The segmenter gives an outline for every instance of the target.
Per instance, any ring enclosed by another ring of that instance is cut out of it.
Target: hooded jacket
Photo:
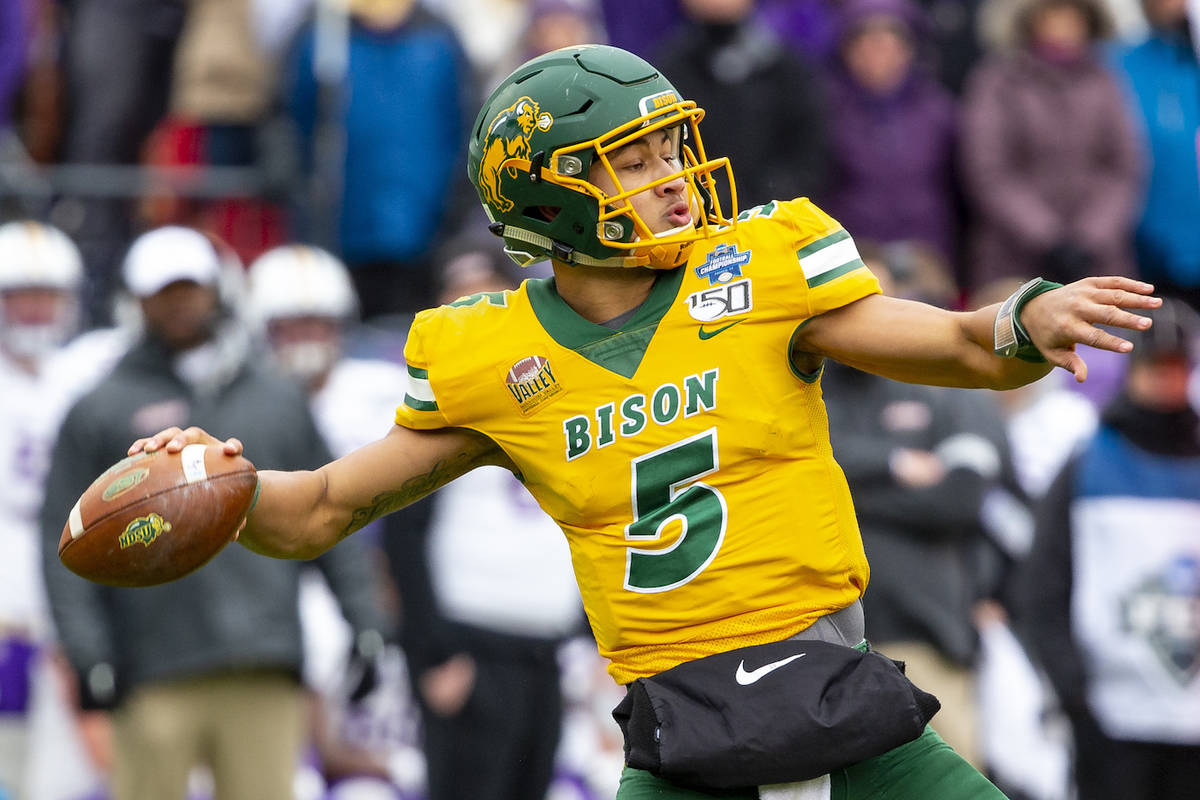
[[[831,153],[831,172],[823,206],[856,237],[883,243],[906,240],[918,240],[936,249],[949,264],[955,262],[958,228],[954,154],[957,137],[954,100],[925,67],[922,58],[928,29],[921,11],[907,0],[848,0],[842,10],[839,41],[844,42],[865,19],[882,16],[890,18],[913,42],[916,54],[909,73],[895,89],[883,95],[869,90],[856,81],[839,58],[831,68],[828,89]]]

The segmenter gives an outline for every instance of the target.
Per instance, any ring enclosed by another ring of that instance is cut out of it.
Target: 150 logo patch
[[[693,293],[687,297],[689,314],[694,319],[701,322],[711,322],[727,316],[744,313],[752,309],[751,279],[744,279],[735,282],[719,285]]]

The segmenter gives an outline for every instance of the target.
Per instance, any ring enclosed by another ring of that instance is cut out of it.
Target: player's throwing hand
[[[168,453],[179,452],[184,446],[195,443],[206,444],[223,444],[223,450],[226,455],[240,455],[243,451],[242,442],[236,438],[229,438],[223,442],[199,427],[193,426],[185,430],[178,427],[168,428],[149,437],[137,439],[128,449],[127,454],[131,456],[143,451],[150,453],[164,447]]]

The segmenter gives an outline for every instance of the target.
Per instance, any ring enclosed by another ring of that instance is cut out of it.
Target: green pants
[[[1004,796],[994,785],[950,748],[928,725],[921,737],[881,755],[833,772],[831,776],[831,800],[1004,800]],[[703,791],[683,788],[643,771],[626,767],[621,778],[616,800],[707,800],[712,797],[727,800],[758,800],[757,788]]]

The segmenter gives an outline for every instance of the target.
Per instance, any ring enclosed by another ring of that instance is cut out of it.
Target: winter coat
[[[285,83],[286,104],[307,145],[306,152],[315,156],[327,143],[317,125],[331,121],[344,137],[340,196],[339,249],[349,266],[374,262],[419,262],[436,245],[451,206],[466,181],[463,166],[475,91],[470,69],[452,28],[418,8],[398,29],[380,33],[351,20],[347,57],[347,73],[339,86],[321,87],[314,75],[314,30],[310,27],[301,32],[290,62]]]
[[[958,223],[953,154],[957,135],[954,102],[950,93],[931,77],[916,69],[896,91],[884,96],[871,93],[852,81],[843,69],[833,69],[829,91],[831,154],[831,175],[823,206],[856,237],[883,243],[915,239],[931,246],[949,263],[954,263]]]
[[[982,64],[971,77],[962,103],[962,182],[973,212],[967,243],[966,277],[971,288],[978,288],[1000,278],[1037,276],[1067,282],[1089,275],[1135,274],[1131,238],[1143,171],[1135,129],[1116,82],[1104,65],[1092,59],[1066,64],[1052,64],[1025,50],[997,56]],[[1045,258],[1052,249],[1068,241],[1093,257],[1076,263]]]
[[[1115,61],[1129,92],[1129,103],[1142,130],[1151,168],[1136,233],[1136,246],[1141,278],[1158,283],[1168,283],[1188,289],[1200,288],[1200,188],[1196,137],[1200,136],[1200,63],[1188,38],[1180,33],[1158,31],[1143,43],[1117,51]]]

